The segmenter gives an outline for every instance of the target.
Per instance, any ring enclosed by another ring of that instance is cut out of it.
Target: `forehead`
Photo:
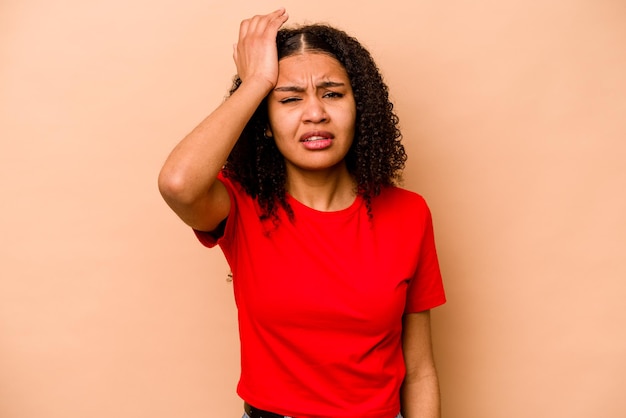
[[[305,82],[312,79],[319,80],[319,79],[338,78],[345,80],[349,79],[347,72],[341,63],[335,58],[323,53],[304,53],[302,54],[292,55],[284,58],[279,61],[279,67],[278,82],[284,81],[299,82]]]

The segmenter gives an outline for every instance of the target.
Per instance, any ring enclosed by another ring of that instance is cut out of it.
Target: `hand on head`
[[[270,89],[275,86],[278,76],[278,61],[276,45],[276,36],[280,27],[288,20],[288,15],[283,7],[269,14],[252,17],[241,22],[238,42],[234,46],[233,56],[237,69],[238,74],[242,82],[251,80],[268,83]]]

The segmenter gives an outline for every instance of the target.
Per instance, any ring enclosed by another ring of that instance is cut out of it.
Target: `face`
[[[286,162],[288,176],[297,171],[309,171],[332,170],[338,167],[345,169],[344,158],[353,142],[356,113],[355,101],[348,76],[342,65],[335,59],[326,54],[316,53],[306,53],[283,58],[279,63],[279,73],[276,86],[268,97],[268,111],[271,134]]]

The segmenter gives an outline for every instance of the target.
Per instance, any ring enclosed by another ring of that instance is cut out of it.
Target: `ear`
[[[264,132],[264,136],[267,138],[273,138],[273,133],[269,125],[265,128]]]

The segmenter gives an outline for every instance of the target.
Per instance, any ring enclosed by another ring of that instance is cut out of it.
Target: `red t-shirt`
[[[222,237],[216,240],[210,233],[196,232],[201,242],[209,247],[219,244],[232,270],[235,299],[237,305],[241,346],[241,375],[237,391],[243,399],[258,408],[298,418],[366,418],[395,417],[400,409],[399,391],[405,374],[401,340],[402,314],[427,310],[446,302],[434,244],[431,216],[424,199],[415,193],[395,187],[385,188],[372,202],[373,219],[369,219],[364,201],[359,196],[349,208],[334,212],[323,212],[312,209],[287,196],[295,216],[292,222],[280,208],[280,222],[259,221],[259,206],[237,183],[220,177],[230,194],[231,208]]]

